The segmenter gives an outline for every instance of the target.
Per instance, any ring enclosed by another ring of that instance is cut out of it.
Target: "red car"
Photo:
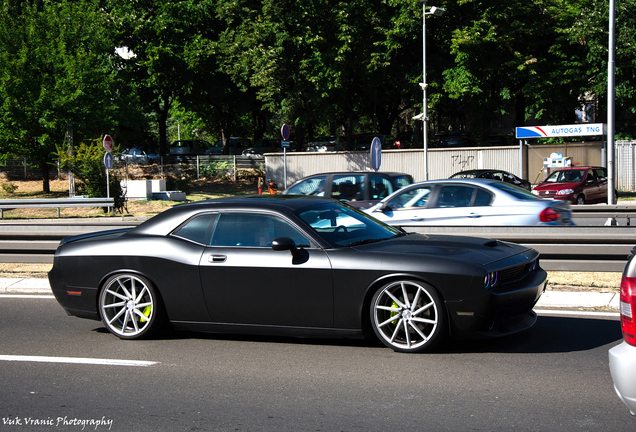
[[[565,200],[578,205],[590,203],[606,203],[608,199],[607,194],[607,173],[605,168],[601,167],[594,167],[578,166],[576,167],[564,168],[553,172],[549,177],[534,188],[533,193],[543,198],[550,198],[558,200]]]

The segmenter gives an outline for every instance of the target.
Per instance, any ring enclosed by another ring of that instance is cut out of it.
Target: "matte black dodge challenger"
[[[546,287],[546,272],[539,267],[538,251],[516,244],[480,238],[434,235],[408,234],[376,220],[351,207],[334,200],[311,197],[264,195],[203,201],[175,206],[134,228],[93,233],[63,239],[56,252],[49,279],[55,297],[69,315],[102,321],[109,331],[123,339],[144,338],[168,322],[175,328],[209,332],[353,338],[374,335],[394,351],[415,352],[426,350],[447,335],[459,338],[496,337],[527,329],[537,320],[532,309]]]

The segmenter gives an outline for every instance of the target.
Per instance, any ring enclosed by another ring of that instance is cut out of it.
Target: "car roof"
[[[475,173],[479,173],[495,171],[500,172],[507,172],[507,171],[500,169],[475,169],[471,170],[467,170],[458,172],[452,175],[462,174]]]
[[[566,167],[557,169],[552,172],[554,172],[571,170],[586,169],[605,169],[604,167],[590,166],[573,166],[569,167]]]
[[[335,199],[311,196],[287,195],[267,195],[248,195],[218,198],[177,205],[157,215],[130,231],[133,234],[158,235],[165,235],[173,230],[186,219],[197,214],[218,210],[251,210],[276,211],[282,213],[291,213],[304,207],[329,203],[341,203]]]
[[[481,185],[488,184],[501,185],[502,181],[491,179],[471,178],[467,179],[463,178],[461,179],[443,179],[423,181],[411,184],[404,187],[402,189],[411,188],[418,185],[423,185],[428,184],[430,185],[446,183],[461,183],[475,185]]]
[[[372,174],[377,175],[400,176],[405,175],[409,176],[411,175],[406,173],[392,172],[381,172],[359,171],[344,171],[340,172],[330,172],[318,173],[306,176],[299,180],[303,180],[309,178],[317,176],[328,175],[370,175]]]

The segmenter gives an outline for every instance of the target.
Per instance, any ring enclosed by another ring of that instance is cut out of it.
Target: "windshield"
[[[544,182],[551,183],[566,183],[581,182],[585,178],[586,170],[566,170],[562,171],[556,171],[549,176]]]
[[[347,205],[342,205],[335,202],[298,210],[298,216],[305,222],[321,237],[330,244],[334,246],[348,246],[361,243],[389,239],[403,233],[399,230],[383,223]]]

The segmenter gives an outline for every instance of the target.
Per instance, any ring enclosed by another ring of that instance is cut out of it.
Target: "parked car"
[[[120,155],[121,160],[128,164],[147,164],[151,162],[149,157],[144,150],[138,147],[128,148],[123,150]]]
[[[313,175],[300,179],[281,193],[285,195],[305,195],[318,196],[338,199],[358,208],[364,208],[369,207],[400,188],[413,183],[413,179],[410,175],[402,173],[367,172],[333,172]]]
[[[491,169],[476,169],[474,170],[461,171],[451,176],[450,179],[469,179],[473,178],[492,179],[506,182],[530,191],[532,190],[531,184],[528,180],[522,179],[506,171]]]
[[[206,151],[212,145],[205,140],[189,139],[187,140],[178,140],[174,142],[170,147],[169,152],[170,155],[203,155]]]
[[[465,131],[453,131],[443,134],[437,134],[432,147],[445,148],[451,148],[470,147],[475,146],[476,143],[470,138],[469,134]]]
[[[543,198],[550,198],[558,200],[567,201],[573,204],[583,205],[582,204],[607,202],[607,173],[605,168],[601,167],[594,167],[581,166],[559,169],[555,171],[533,189],[533,193]]]
[[[396,138],[392,147],[394,149],[402,149],[419,148],[423,148],[423,142],[420,136],[419,142],[415,142],[414,137],[414,132],[401,132]]]
[[[229,140],[229,155],[241,155],[244,150],[248,148],[252,147],[252,142],[250,139],[238,137],[231,137]],[[205,151],[205,155],[221,155],[223,152],[223,141],[224,140],[220,139],[212,146]]]
[[[346,149],[346,141],[345,137],[333,135],[327,136],[320,136],[315,138],[307,144],[307,152],[317,152],[338,151],[342,151]]]
[[[386,149],[391,148],[394,143],[394,138],[386,135],[375,133],[367,133],[353,136],[353,151],[370,151],[371,146],[373,139],[377,137],[380,140],[381,148]]]
[[[253,146],[246,149],[242,151],[242,156],[250,156],[261,155],[268,153],[282,152],[283,150],[281,146],[281,140],[275,139],[263,138],[265,139],[259,139],[254,142]]]
[[[478,146],[486,146],[484,147],[493,146],[511,146],[516,145],[514,137],[510,135],[505,135],[499,134],[501,135],[491,135],[479,142]]]
[[[573,225],[569,203],[542,199],[525,190],[509,184],[495,180],[467,179],[463,180],[449,179],[420,182],[401,189],[364,211],[382,221],[395,226],[410,225],[498,226],[505,225],[535,226],[540,225]]]
[[[171,323],[174,328],[219,333],[245,333],[292,336],[361,338],[375,334],[382,343],[396,351],[413,353],[426,350],[450,335],[457,338],[487,338],[512,334],[530,328],[537,319],[532,309],[546,287],[547,274],[539,265],[539,252],[525,246],[471,237],[408,234],[382,223],[338,201],[324,198],[274,195],[259,195],[208,200],[175,206],[133,228],[90,233],[63,239],[56,251],[49,279],[53,295],[69,315],[101,321],[107,330],[121,339],[140,339],[158,331],[163,323]]]
[[[616,392],[621,400],[629,409],[632,415],[636,416],[636,258],[636,247],[632,249],[622,275],[620,294],[620,303],[621,325],[623,337],[622,343],[609,350],[609,367]]]

